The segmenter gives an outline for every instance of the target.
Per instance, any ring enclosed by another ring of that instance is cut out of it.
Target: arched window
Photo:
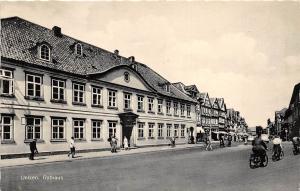
[[[78,55],[82,55],[82,45],[78,43],[77,45],[76,43],[75,50],[76,54]]]
[[[44,60],[50,61],[50,49],[47,45],[43,44],[42,46],[41,44],[40,51],[40,58]]]

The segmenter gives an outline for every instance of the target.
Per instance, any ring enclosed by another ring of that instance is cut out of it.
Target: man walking
[[[114,134],[111,139],[112,150],[111,151],[112,153],[116,153],[117,151],[117,140],[118,140],[115,136]]]
[[[72,158],[76,158],[74,157],[75,153],[75,144],[74,137],[71,137],[70,144],[69,143],[70,151],[68,154],[68,158],[71,154]]]
[[[36,139],[34,139],[34,140],[30,142],[30,145],[29,143],[31,153],[29,158],[30,160],[34,160],[34,157],[35,153],[39,153],[38,152],[36,145]]]

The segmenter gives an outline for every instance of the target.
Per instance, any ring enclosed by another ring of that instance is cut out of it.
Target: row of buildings
[[[110,143],[106,140],[111,136],[116,136],[121,147],[125,136],[129,140],[130,146],[144,146],[169,144],[169,137],[177,136],[177,143],[193,143],[195,139],[206,130],[211,130],[214,139],[218,139],[219,132],[224,131],[235,133],[241,132],[248,126],[238,112],[227,108],[223,98],[210,98],[208,94],[199,91],[195,85],[186,86],[181,83],[172,83],[154,71],[145,64],[137,62],[133,56],[127,58],[120,55],[118,50],[111,52],[89,44],[63,34],[60,27],[55,26],[51,30],[18,17],[1,19],[1,47],[0,84],[0,122],[1,158],[22,156],[28,153],[28,143],[36,138],[39,151],[46,154],[67,152],[69,138],[74,136],[78,150],[84,151],[100,150],[110,148]]]
[[[207,131],[211,131],[212,139],[217,140],[219,139],[219,134],[227,133],[231,133],[233,135],[241,137],[247,133],[248,126],[244,118],[240,114],[240,112],[235,110],[232,108],[227,108],[224,98],[210,98],[209,93],[205,92],[200,92],[196,86],[197,85],[192,85],[186,86],[182,82],[174,83],[172,84],[187,95],[198,101],[197,102],[196,109],[196,120],[197,124],[196,134],[197,140],[201,139],[201,133]]]
[[[275,135],[280,135],[282,139],[286,140],[290,140],[291,138],[296,136],[300,136],[300,83],[299,83],[294,86],[294,87],[291,98],[289,104],[289,106],[278,111],[275,111],[274,122],[269,121],[268,126],[270,130],[270,134]]]

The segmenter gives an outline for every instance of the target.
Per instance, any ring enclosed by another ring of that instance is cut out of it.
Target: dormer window
[[[40,46],[40,59],[48,61],[50,61],[50,50],[49,46],[48,46],[44,44]]]
[[[82,55],[82,46],[79,42],[77,45],[76,43],[75,49],[75,53],[78,55]]]
[[[137,70],[137,65],[135,63],[130,66],[133,68],[136,72]]]
[[[165,84],[165,91],[169,93],[170,93],[170,85],[169,84]]]

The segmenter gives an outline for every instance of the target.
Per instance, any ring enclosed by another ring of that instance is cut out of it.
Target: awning
[[[197,133],[205,133],[204,129],[201,127],[197,127],[196,131],[197,129]]]
[[[227,134],[227,132],[223,131],[219,131],[219,134]]]

